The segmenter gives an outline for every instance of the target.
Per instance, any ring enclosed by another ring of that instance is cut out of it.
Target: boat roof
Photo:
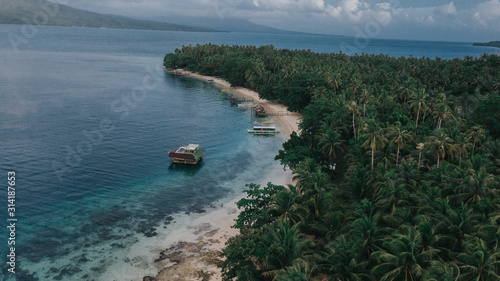
[[[189,150],[195,150],[199,148],[199,144],[188,144],[190,145],[186,146],[186,149]]]
[[[264,126],[256,125],[252,127],[255,129],[276,129],[276,127],[274,126]]]

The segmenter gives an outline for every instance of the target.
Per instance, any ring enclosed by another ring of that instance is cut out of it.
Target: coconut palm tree
[[[498,174],[500,174],[500,139],[496,139],[496,140],[488,142],[487,146],[487,150],[486,150],[489,155],[490,160],[493,162],[494,168],[492,167],[496,172]]]
[[[496,196],[492,198],[484,198],[472,205],[473,209],[474,207],[475,212],[479,213],[481,217],[480,221],[484,222],[492,220],[492,219],[495,220],[500,218],[500,198]],[[486,241],[490,241],[489,239],[485,239]],[[499,232],[500,234],[500,230],[499,228]]]
[[[384,170],[387,170],[389,167],[389,163],[391,163],[394,156],[394,154],[390,145],[385,145],[385,146],[378,149],[375,154],[375,158],[380,166],[381,165],[382,165]],[[376,166],[375,169],[377,168]]]
[[[360,101],[363,105],[363,121],[366,117],[366,106],[370,101],[372,96],[371,96],[367,90],[363,90],[361,94]]]
[[[426,249],[440,249],[440,240],[442,240],[442,235],[436,230],[436,226],[432,221],[432,219],[428,216],[422,216],[420,221],[417,226],[418,231],[421,233],[422,237],[422,244],[425,250]]]
[[[453,249],[459,251],[462,249],[463,243],[467,235],[473,233],[476,226],[478,222],[478,216],[471,207],[462,203],[458,208],[454,208],[449,206],[450,205],[446,206],[437,213],[436,212],[435,217],[439,222],[436,227],[443,230],[441,231],[448,237],[450,237],[451,244],[446,246],[450,249]]]
[[[388,134],[387,139],[388,139],[390,143],[394,143],[397,145],[396,164],[397,165],[398,165],[399,159],[400,149],[405,147],[405,145],[413,140],[413,134],[409,132],[406,130],[402,130],[401,127],[400,122],[398,125],[392,126],[388,128]]]
[[[321,136],[319,140],[319,145],[323,153],[328,157],[329,163],[333,165],[335,161],[340,155],[344,151],[342,145],[344,141],[341,136],[336,130],[332,129],[327,129]]]
[[[286,267],[284,271],[279,272],[274,279],[276,281],[308,281],[312,280],[313,273],[315,269],[315,266],[308,262],[302,259],[297,259],[292,266]]]
[[[309,213],[308,208],[301,204],[301,195],[299,189],[292,185],[288,185],[288,190],[283,190],[277,193],[273,198],[272,203],[269,208],[270,213],[275,217],[279,219],[283,219],[292,225],[305,221]]]
[[[363,148],[372,150],[371,151],[371,168],[373,171],[374,165],[374,155],[377,148],[378,147],[383,147],[385,146],[385,142],[386,140],[381,129],[377,128],[375,124],[371,124],[373,125],[369,125],[365,126],[363,135],[366,139],[366,140],[362,145]]]
[[[461,172],[458,177],[455,176],[456,180],[456,190],[457,194],[455,196],[457,202],[465,202],[468,204],[476,202],[485,199],[492,199],[498,197],[498,188],[500,183],[497,179],[491,172],[494,172],[494,167],[490,159],[481,155],[476,155],[466,160],[464,169],[458,169],[457,172]]]
[[[376,251],[381,249],[380,247],[382,244],[382,239],[388,234],[390,230],[379,223],[379,216],[366,216],[366,215],[357,219],[350,224],[349,236],[359,239],[362,253],[364,258],[369,259],[372,253]]]
[[[498,214],[493,214],[488,218],[487,223],[481,225],[476,235],[485,241],[486,241],[489,249],[500,248],[500,213],[496,213]],[[500,206],[499,200],[497,198],[497,207],[494,209],[498,210]]]
[[[381,281],[390,281],[403,280],[405,281],[418,280],[426,274],[425,268],[427,268],[434,257],[439,251],[435,249],[424,249],[422,242],[422,238],[419,232],[414,227],[405,227],[404,233],[395,233],[383,243],[384,249],[374,252],[371,256],[379,263],[372,270],[372,274],[379,276]]]
[[[474,155],[465,161],[465,168],[469,171],[467,172],[472,173],[476,171],[482,171],[490,173],[494,173],[495,171],[494,163],[485,155]]]
[[[442,124],[443,119],[445,119],[451,116],[451,111],[449,107],[446,103],[442,102],[437,104],[436,104],[433,111],[434,115],[434,119],[437,119],[437,129],[440,129]]]
[[[487,247],[485,241],[476,237],[470,237],[465,243],[465,252],[459,255],[458,257],[460,261],[459,267],[462,275],[462,280],[494,281],[500,280],[500,250],[498,247],[491,249]]]
[[[407,158],[402,158],[401,164],[400,165],[396,167],[397,173],[401,180],[408,186],[415,187],[420,180],[421,175],[420,174],[417,168],[416,170],[414,165],[415,161],[413,158],[409,157]]]
[[[422,152],[425,146],[425,143],[417,143],[419,144],[415,148],[419,150],[419,158],[417,166],[417,168],[420,168],[421,166],[421,158]]]
[[[312,241],[299,231],[299,223],[292,226],[284,220],[277,220],[274,224],[265,226],[265,228],[269,233],[268,242],[270,246],[265,259],[266,266],[269,270],[263,274],[274,277],[285,270],[286,267],[291,266],[300,259],[304,258],[307,249],[312,246]]]
[[[419,207],[420,205],[419,212],[421,214],[430,215],[434,215],[436,210],[437,205],[441,204],[441,200],[442,194],[441,189],[436,185],[430,183],[426,181],[422,181],[421,183],[417,184],[417,190],[416,194],[420,199]]]
[[[466,157],[471,146],[469,140],[470,142],[470,138],[465,135],[466,134],[460,133],[454,138],[454,144],[457,155],[458,153],[459,159],[459,167],[461,167],[462,160],[462,156]]]
[[[460,274],[460,270],[458,266],[453,262],[445,262],[436,260],[431,262],[431,266],[428,269],[427,273],[424,278],[424,280],[429,281],[456,281],[460,280],[461,275]]]
[[[352,114],[352,121],[353,131],[353,135],[356,136],[356,129],[355,120],[355,116],[359,115],[360,113],[358,109],[358,105],[357,105],[356,101],[352,101],[346,105],[348,112]]]
[[[306,158],[298,164],[296,169],[294,171],[294,175],[292,179],[297,181],[297,187],[302,187],[302,186],[307,184],[307,182],[311,180],[314,173],[321,169],[321,166],[312,158]]]
[[[411,97],[410,104],[410,108],[412,108],[416,113],[416,120],[415,125],[417,129],[418,125],[421,109],[427,105],[428,94],[425,93],[425,89],[419,89],[415,91]]]
[[[352,203],[352,210],[353,208],[352,217],[349,219],[353,221],[359,218],[367,217],[371,218],[378,215],[379,208],[370,200],[366,199],[364,199],[360,201],[356,201]]]
[[[316,214],[316,216],[310,220],[315,222],[308,225],[308,233],[312,234],[319,238],[316,240],[318,246],[323,246],[336,238],[343,224],[343,214],[339,211],[328,210],[328,208],[321,208],[322,210]],[[317,202],[321,204],[325,202]]]
[[[473,140],[472,153],[474,154],[476,146],[478,142],[484,140],[486,137],[486,132],[484,128],[478,125],[474,126],[469,130],[469,131],[467,135],[469,137]]]
[[[327,173],[324,172],[321,167],[312,174],[307,182],[302,182],[300,186],[303,196],[305,201],[315,196],[319,196],[323,195],[327,191],[331,190],[335,187],[328,183],[329,178]]]
[[[420,209],[414,206],[403,206],[399,207],[396,207],[389,213],[383,216],[383,223],[388,226],[394,229],[399,229],[403,227],[410,226],[415,226],[421,221],[423,216],[419,213]],[[412,205],[411,198],[407,201]],[[408,197],[412,197],[413,197],[410,192]]]
[[[361,258],[358,250],[360,246],[358,240],[354,239],[349,239],[346,235],[342,235],[327,245],[327,246],[314,257],[318,265],[319,271],[327,274],[330,276],[330,280],[349,281],[362,281],[364,280],[369,281],[374,279],[370,275],[368,269],[367,271],[368,260]]]
[[[439,129],[435,131],[434,135],[428,138],[430,140],[426,144],[427,147],[429,147],[437,159],[437,166],[439,169],[440,160],[445,158],[448,155],[452,156],[455,151],[455,147],[454,147],[452,139],[447,136],[443,131]]]
[[[397,178],[397,174],[391,171],[386,173],[384,181],[375,184],[378,191],[376,200],[375,201],[376,206],[385,212],[393,214],[396,207],[406,206],[410,206],[410,192],[406,189],[405,184],[398,181]]]
[[[498,186],[498,182],[496,178],[491,174],[487,172],[483,169],[479,170],[475,170],[469,169],[468,171],[469,175],[464,183],[460,186],[458,188],[460,191],[462,199],[468,204],[476,202],[484,198],[488,197],[492,198],[495,197],[496,189]]]
[[[413,88],[416,81],[412,78],[408,78],[397,90],[397,96],[399,101],[403,103],[406,103],[408,99],[409,98],[410,98],[414,90]]]
[[[360,200],[372,195],[372,187],[368,184],[369,180],[369,172],[364,165],[360,165],[349,169],[347,173],[345,174],[347,179],[343,187],[343,191],[346,197],[355,199]]]

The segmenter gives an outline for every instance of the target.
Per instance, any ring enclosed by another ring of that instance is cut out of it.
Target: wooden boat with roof
[[[182,146],[178,147],[175,151],[172,151],[168,153],[168,157],[170,158],[173,163],[184,164],[196,164],[203,159],[203,155],[205,151],[205,150],[199,148],[199,144],[190,144],[187,146]]]

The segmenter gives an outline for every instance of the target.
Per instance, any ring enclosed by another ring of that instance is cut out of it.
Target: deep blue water
[[[163,72],[161,66],[163,55],[185,44],[205,43],[251,45],[273,45],[279,48],[308,49],[318,52],[350,51],[401,56],[454,58],[495,52],[493,48],[473,47],[470,43],[403,41],[371,39],[365,47],[348,38],[327,36],[282,35],[231,33],[194,33],[54,27],[37,27],[31,39],[16,44],[12,39],[21,34],[21,26],[0,24],[0,143],[0,186],[7,186],[7,171],[16,171],[16,280],[103,280],[99,278],[114,263],[127,262],[124,254],[136,243],[160,231],[169,215],[181,212],[196,212],[222,198],[229,198],[243,189],[245,183],[258,182],[277,165],[273,159],[284,137],[257,137],[246,134],[246,129],[256,122],[247,111],[231,105],[226,95],[217,88],[192,79],[172,76]],[[187,143],[199,143],[207,151],[203,164],[197,167],[180,167],[172,165],[166,155],[167,151]],[[3,280],[15,279],[6,271],[8,231],[2,226],[0,244]],[[7,197],[4,191],[0,201],[0,220],[7,225]],[[117,280],[135,280],[131,276],[117,274]]]

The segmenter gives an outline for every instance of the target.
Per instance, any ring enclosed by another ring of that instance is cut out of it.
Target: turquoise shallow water
[[[245,183],[259,182],[277,165],[273,160],[285,136],[258,137],[247,134],[246,129],[256,122],[247,111],[231,105],[227,96],[217,88],[189,78],[172,76],[163,72],[161,66],[163,55],[184,44],[215,43],[255,45],[272,44],[280,48],[300,49],[305,48],[320,52],[337,52],[352,39],[320,36],[274,35],[230,33],[195,33],[48,27],[37,27],[36,35],[18,48],[17,52],[12,47],[9,35],[19,33],[20,26],[0,25],[0,47],[0,183],[5,186],[7,171],[16,171],[16,250],[17,280],[98,280],[111,265],[126,262],[125,253],[140,241],[155,238],[172,214],[200,212],[221,198],[230,198],[241,192]],[[374,39],[366,52],[381,53],[397,56],[424,56],[449,58],[479,55],[484,52],[493,52],[492,48],[478,48],[466,43],[400,41]],[[172,165],[166,155],[167,151],[187,143],[198,143],[207,150],[203,164],[196,167],[180,167]],[[0,248],[3,258],[8,253],[7,230],[2,227]],[[0,220],[7,221],[7,197],[0,209]],[[4,265],[1,280],[15,280]],[[119,276],[120,280],[127,280],[127,276]]]

